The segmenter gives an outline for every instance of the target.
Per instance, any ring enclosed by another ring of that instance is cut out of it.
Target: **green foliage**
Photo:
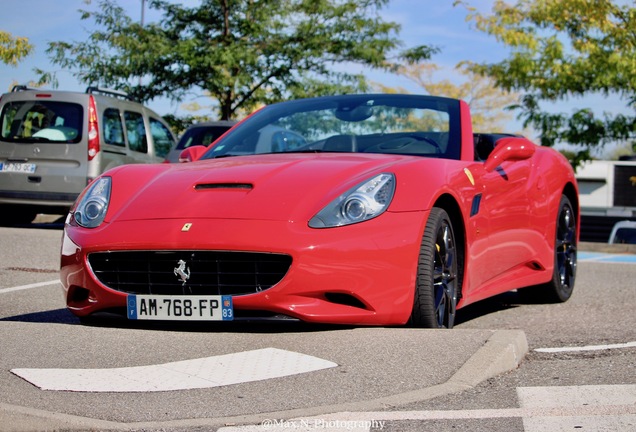
[[[7,65],[16,66],[20,60],[30,54],[33,48],[33,46],[29,43],[27,38],[21,37],[14,37],[9,33],[4,31],[0,31],[0,61]]]
[[[388,69],[390,55],[411,60],[424,58],[432,52],[428,47],[416,47],[397,54],[402,45],[397,37],[399,25],[382,20],[380,11],[389,0],[202,0],[199,6],[189,8],[164,0],[148,0],[149,7],[159,11],[162,17],[159,21],[143,26],[132,21],[114,0],[99,0],[97,11],[83,11],[82,19],[92,19],[101,29],[90,34],[88,42],[51,42],[47,51],[54,63],[71,70],[81,82],[96,83],[124,90],[143,102],[159,96],[168,96],[175,100],[183,100],[190,92],[204,91],[218,101],[219,118],[229,119],[262,105],[294,97],[358,91],[365,86],[361,73],[348,72],[354,67]]]
[[[469,7],[468,19],[473,21],[478,29],[495,37],[510,48],[510,57],[498,63],[470,65],[473,71],[494,78],[498,86],[506,90],[523,92],[527,94],[517,108],[526,126],[532,126],[539,131],[543,146],[562,142],[582,146],[581,157],[589,157],[589,151],[610,142],[636,139],[636,118],[633,114],[636,106],[636,9],[632,3],[615,0],[518,0],[513,6],[502,0],[495,0],[491,15],[482,15]],[[599,117],[587,106],[572,113],[550,113],[541,108],[542,102],[552,103],[591,94],[619,96],[625,103],[629,115],[613,115],[606,113]],[[455,4],[467,4],[456,0]]]
[[[518,102],[518,94],[504,91],[494,85],[494,80],[488,77],[476,74],[460,63],[455,69],[466,78],[463,82],[458,84],[448,79],[436,79],[435,75],[438,73],[444,77],[448,73],[433,63],[421,63],[395,65],[395,73],[405,77],[420,87],[427,93],[434,96],[441,96],[464,100],[470,106],[473,131],[490,133],[497,132],[517,132],[505,130],[505,122],[513,116],[507,111],[508,107]],[[396,93],[407,92],[403,89],[388,87],[377,83],[377,87],[382,91],[389,93]]]

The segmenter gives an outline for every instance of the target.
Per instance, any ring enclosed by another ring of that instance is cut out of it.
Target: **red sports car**
[[[192,163],[120,166],[95,179],[78,198],[66,221],[62,246],[61,279],[68,308],[80,318],[103,311],[124,313],[130,319],[174,320],[293,319],[309,322],[362,325],[404,325],[452,328],[458,308],[515,288],[546,301],[564,302],[571,296],[575,280],[579,213],[577,182],[568,161],[554,149],[537,146],[522,137],[472,133],[469,107],[460,100],[429,96],[372,94],[338,96],[290,101],[265,107],[245,119],[211,147],[190,147],[181,155]]]

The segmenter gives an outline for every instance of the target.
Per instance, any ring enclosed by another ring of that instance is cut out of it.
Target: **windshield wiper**
[[[215,156],[214,156],[204,159],[217,159],[231,157],[238,156],[240,155],[232,154],[223,154]]]

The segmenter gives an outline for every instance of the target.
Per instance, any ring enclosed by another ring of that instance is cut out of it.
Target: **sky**
[[[0,93],[9,90],[16,81],[21,84],[37,79],[34,68],[56,72],[60,90],[84,91],[88,85],[79,83],[69,71],[59,70],[59,66],[51,64],[45,51],[49,42],[56,41],[80,42],[85,40],[95,24],[90,20],[81,20],[80,9],[93,9],[98,5],[96,0],[87,5],[85,0],[2,0],[2,13],[0,17],[0,29],[16,36],[27,37],[34,48],[34,52],[20,62],[17,67],[0,64]],[[441,52],[433,56],[432,62],[442,68],[440,74],[445,78],[462,81],[453,69],[460,61],[495,62],[507,58],[508,50],[493,37],[475,30],[472,23],[466,21],[467,10],[460,6],[453,7],[454,0],[390,0],[383,12],[385,20],[399,23],[402,27],[399,36],[407,47],[424,44],[437,46]],[[575,99],[560,103],[554,110],[568,113],[577,107],[593,107],[597,110],[615,112],[624,108],[625,103],[596,96],[583,99]],[[372,80],[390,87],[402,87],[414,93],[422,90],[407,79],[391,74],[368,71],[366,75]],[[182,104],[195,101],[184,101],[180,104],[162,98],[148,102],[148,106],[162,115],[171,114],[185,114]],[[133,20],[141,20],[141,0],[118,0]],[[469,0],[470,4],[482,12],[490,12],[494,0]],[[510,132],[519,132],[523,128],[518,121],[511,119],[507,126]],[[182,5],[199,5],[199,0],[181,0]],[[145,22],[153,20],[153,16],[146,6]],[[202,105],[207,104],[199,98],[197,102]]]

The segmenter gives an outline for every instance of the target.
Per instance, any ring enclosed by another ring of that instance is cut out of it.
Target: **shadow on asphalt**
[[[17,315],[0,319],[2,321],[80,325],[95,327],[131,329],[141,329],[153,331],[204,332],[272,333],[293,332],[315,332],[351,329],[365,326],[355,326],[307,323],[294,320],[247,319],[228,322],[181,322],[130,320],[120,313],[100,313],[80,319],[64,308],[53,310]],[[508,292],[473,304],[458,310],[455,323],[457,325],[497,312],[518,307],[529,302],[522,301],[522,297],[517,292]]]
[[[73,315],[65,308],[52,310],[18,315],[17,315],[0,319],[0,321],[13,321],[18,322],[41,323],[73,324],[79,324],[80,322],[78,318]]]
[[[129,320],[122,315],[110,313],[99,313],[87,318],[77,318],[65,308],[13,316],[0,319],[2,321],[80,325],[95,327],[166,331],[193,332],[229,332],[252,333],[313,332],[350,329],[355,328],[355,326],[320,324],[306,323],[294,320],[275,321],[269,320],[245,320],[229,322],[179,322],[143,321]]]
[[[509,309],[515,308],[522,304],[519,295],[515,292],[508,292],[472,304],[462,308],[457,311],[455,322],[455,326],[490,314]]]
[[[64,226],[66,215],[38,215],[34,221],[30,223],[0,223],[0,227],[9,228],[16,228],[39,229],[62,230]]]

